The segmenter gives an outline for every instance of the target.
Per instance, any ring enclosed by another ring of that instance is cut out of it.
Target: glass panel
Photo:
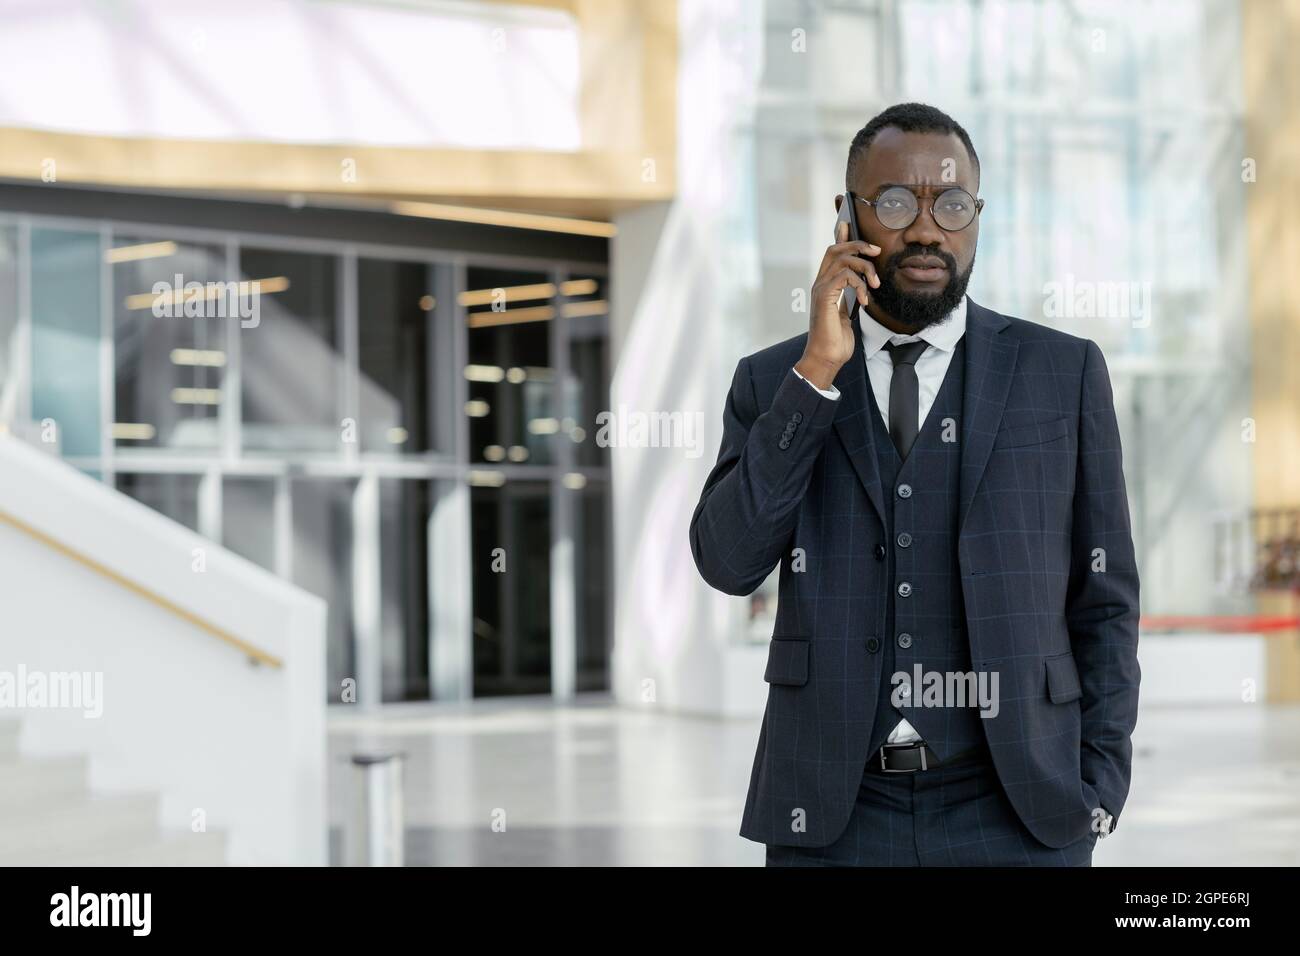
[[[338,260],[333,256],[246,247],[240,253],[241,272],[245,280],[259,282],[261,293],[253,298],[257,313],[241,329],[243,448],[252,451],[300,451],[339,452],[343,435],[342,388],[344,367],[338,305]]]
[[[355,658],[355,632],[353,619],[352,548],[353,535],[352,506],[355,482],[351,480],[303,479],[292,482],[293,548],[293,582],[328,602],[327,643],[327,703],[340,703],[343,679],[356,679]]]
[[[190,529],[198,532],[198,499],[201,476],[189,474],[169,474],[125,473],[119,472],[115,477],[115,486],[118,490]]]
[[[383,697],[385,701],[422,700],[430,698],[429,663],[429,582],[428,526],[431,511],[432,485],[429,481],[388,479],[380,481],[381,537],[381,630]]]
[[[43,229],[32,230],[31,306],[32,310],[32,417],[37,423],[49,418],[57,424],[63,455],[98,456],[100,452],[100,351],[101,329],[100,304],[100,237],[98,233]]]
[[[225,253],[220,246],[178,242],[161,235],[116,235],[107,259],[111,265],[114,312],[115,401],[113,436],[117,447],[160,447],[209,450],[220,446],[219,409],[222,401],[226,360],[226,315],[238,314],[237,290],[226,286]]]
[[[608,314],[609,305],[602,278],[580,277],[567,282],[563,291],[567,297],[564,307],[565,319],[570,342],[570,376],[565,392],[564,414],[560,423],[559,438],[575,444],[575,461],[582,466],[608,466],[608,449],[600,447],[595,441],[599,428],[597,417],[601,412],[609,411]]]
[[[1126,475],[1146,613],[1234,614],[1236,597],[1217,594],[1203,546],[1207,516],[1250,501],[1252,456],[1240,440],[1240,423],[1251,415],[1250,329],[1236,305],[1249,299],[1242,158],[1247,157],[1240,58],[1232,45],[1241,32],[1241,3],[1078,3],[1050,0],[986,3],[969,0],[921,0],[904,4],[822,5],[804,28],[824,47],[859,51],[842,62],[830,55],[808,64],[771,64],[763,73],[757,120],[735,145],[754,154],[736,188],[736,228],[728,230],[722,313],[711,318],[759,348],[801,331],[791,310],[791,289],[808,289],[807,263],[819,259],[829,238],[829,199],[843,188],[848,145],[870,114],[837,109],[847,90],[890,90],[887,102],[953,103],[952,116],[967,129],[980,156],[984,207],[970,295],[976,303],[1097,341],[1106,356],[1123,438]],[[791,18],[799,4],[782,0],[764,6],[769,42],[788,46]],[[767,584],[749,599],[755,637],[767,641],[776,594]],[[1071,103],[1078,108],[1042,110],[1041,102]]]
[[[469,289],[461,295],[469,313],[469,367],[464,371],[469,381],[469,398],[465,412],[470,418],[470,455],[476,461],[546,464],[551,462],[551,440],[560,425],[555,417],[553,371],[550,364],[550,324],[555,315],[554,288],[546,274],[472,268],[467,271]]]
[[[16,226],[0,226],[0,423],[10,424],[16,421],[25,380],[24,373],[24,356],[16,338],[18,331],[18,239]]]
[[[424,452],[433,447],[432,374],[434,353],[433,324],[438,304],[434,295],[432,267],[423,263],[362,259],[358,261],[360,399],[360,442],[364,452],[391,454]]]
[[[247,477],[226,477],[222,486],[222,542],[223,546],[275,573],[275,517],[274,512],[276,483],[274,479]]]
[[[610,585],[609,488],[605,482],[592,482],[576,495],[574,518],[576,605],[577,691],[609,690],[610,609],[608,599]]]
[[[471,495],[474,637],[474,696],[550,693],[550,488],[545,482],[510,482],[498,487],[474,487]]]

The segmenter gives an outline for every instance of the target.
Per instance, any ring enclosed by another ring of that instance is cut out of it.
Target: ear
[[[835,197],[835,209],[837,213],[838,213],[845,199],[844,195],[840,194]]]

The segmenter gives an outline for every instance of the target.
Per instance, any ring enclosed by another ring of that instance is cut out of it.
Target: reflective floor
[[[334,707],[330,720],[330,803],[332,860],[341,860],[341,836],[349,805],[350,754],[397,749],[405,754],[406,863],[410,865],[763,865],[764,848],[737,835],[758,729],[758,720],[722,720],[662,715],[615,707],[607,697],[593,696],[563,707],[541,698],[479,701],[466,705],[427,705],[390,709],[375,717]],[[1157,865],[1300,865],[1300,708],[1245,704],[1219,708],[1148,707],[1142,711],[1135,737],[1133,788],[1117,833],[1097,844],[1094,866]]]

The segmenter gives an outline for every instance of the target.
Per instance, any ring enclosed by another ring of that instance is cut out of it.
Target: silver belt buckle
[[[881,771],[885,773],[910,773],[928,769],[926,750],[924,743],[919,744],[883,745],[880,750],[880,757]],[[885,757],[885,751],[891,748],[895,750],[908,749],[916,749],[920,748],[921,768],[892,769],[887,767]]]

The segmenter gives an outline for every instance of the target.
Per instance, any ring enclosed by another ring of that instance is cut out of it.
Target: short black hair
[[[858,166],[863,162],[867,149],[881,129],[893,127],[905,132],[956,134],[967,149],[977,176],[981,175],[978,156],[968,133],[960,124],[947,114],[936,108],[925,104],[910,102],[891,106],[875,116],[856,134],[850,146],[846,168],[846,188],[851,189]]]

